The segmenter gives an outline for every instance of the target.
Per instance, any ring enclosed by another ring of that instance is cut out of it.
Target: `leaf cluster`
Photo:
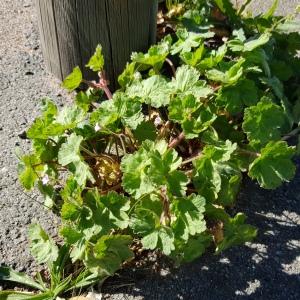
[[[299,59],[295,55],[300,38],[290,17],[273,17],[274,6],[267,13],[254,17],[245,14],[245,5],[236,10],[228,1],[186,1],[181,4],[181,12],[174,17],[177,23],[177,32],[167,36],[146,53],[133,53],[132,58],[119,78],[120,89],[111,95],[104,74],[104,61],[100,45],[87,66],[100,74],[98,83],[83,80],[81,70],[77,67],[62,85],[71,91],[78,89],[74,104],[59,110],[49,98],[43,101],[42,114],[29,129],[27,135],[32,141],[33,150],[20,158],[19,179],[27,191],[37,186],[46,199],[45,204],[60,214],[63,223],[60,233],[70,251],[72,263],[80,262],[93,276],[102,278],[113,274],[127,261],[135,257],[131,247],[134,239],[140,239],[143,249],[158,250],[180,262],[192,261],[203,254],[211,246],[217,254],[231,246],[252,240],[256,235],[257,229],[246,223],[246,217],[242,212],[232,216],[228,209],[234,207],[243,176],[248,175],[265,189],[274,189],[293,178],[295,171],[293,159],[297,149],[286,142],[289,137],[298,133],[300,120]],[[56,258],[57,252],[46,237],[42,244],[33,239],[32,250],[40,262]],[[221,20],[225,25],[224,30],[219,30]],[[78,90],[83,85],[87,85],[86,91]]]

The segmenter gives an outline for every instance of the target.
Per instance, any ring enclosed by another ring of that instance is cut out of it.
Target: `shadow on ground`
[[[244,186],[240,194],[237,211],[245,212],[248,216],[248,222],[255,225],[260,229],[257,239],[252,243],[230,249],[220,256],[206,255],[195,262],[184,266],[178,269],[163,269],[155,273],[148,270],[138,269],[133,272],[127,271],[120,273],[118,278],[114,277],[103,286],[102,292],[106,293],[105,299],[202,299],[270,299],[274,300],[281,299],[300,299],[300,271],[299,267],[300,255],[300,229],[299,225],[300,205],[300,168],[293,182],[275,191],[266,191],[261,189],[252,181],[245,179]]]

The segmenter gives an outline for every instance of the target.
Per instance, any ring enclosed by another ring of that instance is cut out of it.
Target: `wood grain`
[[[93,53],[98,43],[102,45],[105,58],[105,68],[111,83],[113,89],[117,87],[117,78],[130,58],[131,53],[135,51],[146,51],[151,44],[155,43],[156,35],[156,24],[157,0],[35,0],[38,16],[39,26],[42,48],[45,60],[49,70],[62,80],[71,72],[74,67],[78,65],[82,69],[86,79],[92,79],[95,75],[84,67]]]

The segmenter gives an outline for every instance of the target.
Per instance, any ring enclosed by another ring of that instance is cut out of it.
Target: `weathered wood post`
[[[116,87],[117,77],[122,71],[132,52],[135,51],[145,51],[151,44],[155,43],[156,35],[156,24],[157,0],[35,0],[37,8],[42,49],[48,69],[62,81],[69,74],[75,66],[79,65],[84,72],[86,78],[91,79],[91,73],[83,68],[93,53],[98,43],[102,45],[105,57],[106,69],[107,74],[113,88]]]

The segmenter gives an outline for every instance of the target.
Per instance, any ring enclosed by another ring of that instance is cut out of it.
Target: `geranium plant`
[[[140,241],[143,249],[158,250],[180,262],[189,262],[202,255],[208,247],[213,247],[217,254],[229,247],[252,240],[257,234],[256,228],[246,223],[246,217],[242,212],[232,216],[227,209],[234,206],[244,175],[248,175],[265,189],[274,189],[293,178],[295,171],[293,160],[297,147],[289,146],[286,140],[299,132],[300,113],[299,60],[295,55],[300,40],[296,30],[296,23],[289,18],[273,17],[274,6],[265,14],[255,17],[243,17],[244,5],[237,11],[226,1],[187,1],[180,5],[180,13],[165,18],[176,18],[177,33],[166,36],[146,53],[133,53],[131,61],[119,78],[120,89],[112,93],[105,75],[105,67],[100,44],[87,66],[99,75],[99,81],[84,80],[78,67],[62,84],[70,91],[77,90],[74,103],[59,110],[51,99],[43,99],[42,114],[28,130],[27,137],[32,140],[32,152],[21,157],[19,173],[21,182],[28,191],[37,186],[45,198],[45,205],[58,213],[62,220],[60,235],[69,249],[72,262],[82,265],[88,274],[102,279],[113,274],[125,263],[135,257],[131,246]],[[48,251],[49,242],[37,250]]]

